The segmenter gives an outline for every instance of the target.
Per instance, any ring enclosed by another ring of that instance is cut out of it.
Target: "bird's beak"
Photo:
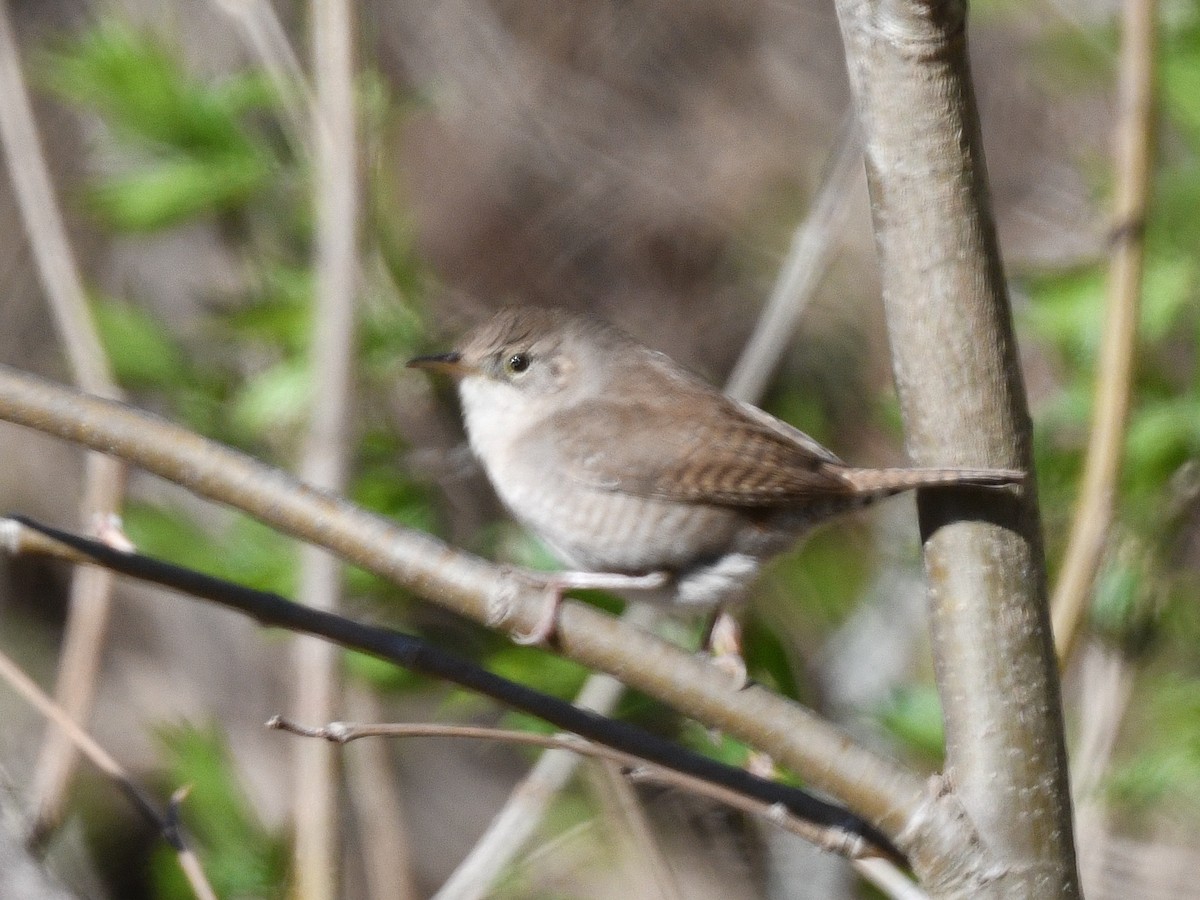
[[[423,369],[446,374],[456,377],[461,377],[469,373],[470,369],[462,362],[461,354],[455,351],[445,353],[418,357],[412,359],[407,362],[407,367]]]

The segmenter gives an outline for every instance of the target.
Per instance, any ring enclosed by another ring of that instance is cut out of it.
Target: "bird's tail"
[[[848,468],[839,474],[854,488],[856,493],[880,496],[886,496],[912,489],[922,488],[960,486],[1001,487],[1020,484],[1025,480],[1025,473],[1017,470],[972,468],[898,468],[868,469]]]

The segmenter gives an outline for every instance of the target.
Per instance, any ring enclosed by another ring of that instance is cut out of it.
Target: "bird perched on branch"
[[[465,336],[454,351],[412,360],[410,366],[446,373],[456,379],[469,443],[504,505],[572,571],[547,576],[552,599],[536,629],[522,639],[538,643],[552,636],[561,591],[575,586],[639,591],[640,598],[689,609],[710,610],[741,600],[763,563],[830,518],[908,489],[965,486],[996,487],[1020,483],[1021,471],[982,468],[871,468],[848,465],[803,432],[753,406],[732,399],[606,322],[556,309],[514,306],[502,310]]]

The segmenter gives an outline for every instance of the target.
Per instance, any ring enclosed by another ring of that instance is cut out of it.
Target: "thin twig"
[[[316,220],[315,250],[316,294],[310,352],[313,406],[300,467],[302,479],[320,489],[341,492],[346,481],[346,439],[354,352],[357,222],[357,180],[351,7],[347,0],[315,0],[311,6],[315,92],[311,126],[316,135],[314,177]],[[313,744],[297,748],[294,861],[297,897],[303,900],[332,900],[338,893],[337,759],[327,746]],[[305,716],[322,719],[332,716],[337,690],[337,650],[329,643],[302,637],[296,641],[297,707]],[[340,562],[322,548],[305,545],[300,562],[300,602],[318,609],[334,609],[340,592]]]
[[[81,279],[77,270],[38,135],[28,92],[20,66],[20,55],[7,12],[7,3],[0,6],[0,133],[8,159],[8,165],[32,253],[76,382],[87,392],[113,397],[117,396],[107,359],[92,321]]]
[[[94,324],[59,207],[37,129],[6,4],[0,1],[0,137],[31,252],[76,384],[90,393],[115,399],[120,396]],[[113,578],[106,570],[91,568],[73,574],[55,691],[58,702],[74,721],[86,721],[92,704],[105,633],[110,616]],[[32,792],[35,838],[44,837],[59,819],[75,756],[74,746],[58,728],[51,726],[45,735],[35,767]],[[80,518],[86,527],[119,511],[127,472],[121,461],[93,453],[86,457]]]
[[[680,884],[665,856],[659,839],[649,821],[638,795],[620,767],[613,761],[602,761],[587,772],[594,787],[592,792],[610,821],[608,831],[612,833],[623,857],[630,859],[636,868],[631,874],[640,887],[639,894],[649,900],[683,900],[684,896]]]
[[[1069,661],[1085,612],[1112,523],[1132,394],[1145,249],[1145,229],[1154,152],[1154,85],[1157,0],[1125,0],[1118,78],[1118,113],[1116,143],[1114,217],[1105,319],[1097,367],[1093,427],[1090,435],[1081,490],[1065,555],[1052,602],[1053,627],[1060,666]]]
[[[314,108],[315,101],[305,79],[303,70],[273,6],[265,0],[213,0],[214,4],[236,21],[241,28],[278,94],[288,127],[288,136],[297,152],[310,159],[314,152],[308,111]]]
[[[172,799],[172,810],[162,814],[141,788],[115,759],[84,730],[4,653],[0,652],[0,677],[19,695],[48,719],[53,721],[78,750],[117,785],[138,811],[147,818],[172,848],[194,894],[201,900],[216,900],[216,896],[194,854],[186,844],[174,810],[183,797],[177,793]]]
[[[1106,645],[1101,639],[1092,638],[1083,648],[1079,676],[1085,688],[1080,692],[1079,729],[1076,752],[1073,757],[1072,792],[1075,804],[1081,876],[1085,888],[1096,889],[1102,881],[1107,855],[1109,835],[1105,826],[1107,808],[1102,792],[1102,779],[1108,768],[1129,705],[1137,669],[1120,649]]]
[[[479,726],[387,723],[362,725],[351,723],[335,722],[325,726],[303,726],[279,715],[267,721],[267,727],[341,744],[369,737],[446,737],[495,741],[562,750],[609,761],[626,768],[626,775],[633,780],[672,787],[763,818],[825,849],[852,858],[876,855],[874,849],[839,831],[824,829],[790,815],[774,804],[766,804],[698,778],[650,763],[638,756],[589,742],[572,735],[549,735]]]

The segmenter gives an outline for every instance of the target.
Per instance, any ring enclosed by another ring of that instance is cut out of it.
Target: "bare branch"
[[[462,615],[506,633],[526,631],[538,619],[543,595],[523,580],[426,535],[404,529],[338,498],[301,484],[291,476],[157,418],[110,401],[85,396],[0,365],[0,418],[30,427],[116,455],[210,499],[239,508],[282,532],[322,545],[344,558]],[[707,725],[721,729],[770,754],[780,764],[800,773],[815,787],[838,798],[901,841],[902,850],[922,843],[937,855],[965,849],[968,839],[954,810],[928,796],[920,778],[854,742],[849,736],[799,705],[756,685],[734,691],[725,675],[711,665],[640,630],[628,627],[586,603],[566,602],[557,629],[558,652],[586,666],[605,671]]]
[[[492,820],[484,833],[434,896],[434,900],[475,900],[486,895],[498,876],[515,857],[537,829],[552,801],[564,788],[576,771],[579,755],[563,750],[550,750],[542,755],[514,790],[503,808]],[[606,674],[592,673],[574,700],[576,706],[607,717],[616,706],[625,689],[621,682]],[[621,620],[631,627],[649,630],[657,616],[657,612],[645,604],[632,604],[623,615]]]
[[[367,895],[378,900],[416,900],[421,896],[416,885],[412,854],[396,768],[386,745],[381,742],[366,742],[345,755],[345,769],[350,803],[356,815]],[[373,686],[349,683],[345,692],[348,712],[357,718],[368,721],[382,718],[381,705]]]
[[[626,768],[628,776],[639,781],[667,786],[715,801],[747,813],[762,817],[822,848],[853,859],[878,856],[873,848],[856,838],[848,838],[845,832],[816,828],[813,824],[790,815],[776,805],[762,803],[707,781],[650,763],[640,757],[586,741],[572,735],[550,735],[477,726],[463,726],[432,724],[359,724],[336,722],[323,726],[304,726],[276,715],[267,722],[267,727],[341,744],[369,737],[448,737],[495,741],[562,750],[611,762]]]
[[[415,636],[355,621],[335,613],[298,604],[279,595],[241,585],[17,517],[0,519],[0,543],[12,553],[37,552],[75,561],[82,555],[85,560],[202,600],[214,602],[252,617],[261,625],[315,636],[422,674],[456,684],[587,739],[778,808],[818,826],[860,836],[892,858],[901,859],[903,855],[880,830],[858,816],[809,792],[714,760],[625,722],[603,717],[500,676],[438,648]]]
[[[273,6],[266,0],[213,0],[214,4],[237,22],[280,98],[282,108],[288,128],[288,136],[297,152],[308,159],[314,154],[308,111],[314,108],[315,101],[305,79],[303,70]]]
[[[838,235],[848,218],[850,189],[861,176],[861,155],[853,117],[847,116],[818,192],[808,213],[795,230],[787,254],[757,325],[726,385],[726,394],[753,403],[762,395],[782,355],[791,342],[803,313],[832,261]]]

